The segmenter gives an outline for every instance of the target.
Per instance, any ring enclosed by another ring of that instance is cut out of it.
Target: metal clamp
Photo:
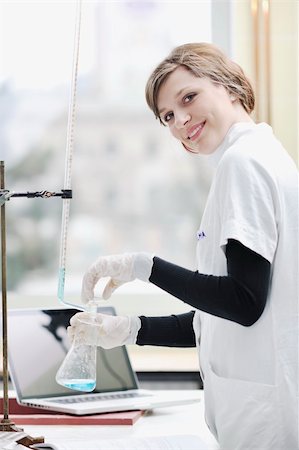
[[[12,197],[19,197],[34,198],[38,197],[45,198],[56,197],[60,197],[63,199],[68,199],[72,198],[72,190],[70,189],[62,189],[61,192],[53,192],[44,190],[42,191],[29,192],[21,193],[11,192],[7,190],[0,190],[0,206],[6,201],[10,199]]]

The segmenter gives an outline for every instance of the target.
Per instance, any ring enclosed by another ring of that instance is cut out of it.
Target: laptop
[[[141,389],[131,363],[125,346],[107,350],[97,347],[97,383],[95,389],[90,393],[84,393],[66,388],[58,384],[55,379],[56,374],[70,346],[66,329],[69,324],[70,318],[79,311],[68,307],[57,309],[17,309],[8,311],[8,353],[9,371],[18,403],[24,405],[77,415],[93,414],[116,411],[145,410],[176,405],[190,404],[199,401],[200,393],[195,391],[158,391]],[[114,307],[99,307],[98,312],[115,315]]]

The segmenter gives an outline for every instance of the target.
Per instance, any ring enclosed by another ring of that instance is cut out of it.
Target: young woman
[[[257,449],[270,450],[298,450],[298,203],[298,173],[294,163],[273,134],[271,127],[265,123],[255,124],[250,115],[254,108],[254,94],[250,83],[239,66],[210,43],[180,45],[152,72],[146,87],[146,100],[155,115],[188,152],[207,156],[216,167],[215,173],[198,233],[197,270],[193,272],[146,253],[134,253],[101,257],[87,271],[83,279],[82,298],[85,303],[94,297],[94,288],[100,277],[111,276],[102,297],[108,298],[117,287],[136,278],[153,283],[193,307],[190,313],[165,317],[112,317],[98,314],[98,345],[108,348],[129,343],[172,346],[197,346],[205,394],[205,411],[207,423],[223,450]],[[79,321],[87,313],[78,313],[71,321],[70,334],[80,331],[83,339],[88,341],[90,326]]]

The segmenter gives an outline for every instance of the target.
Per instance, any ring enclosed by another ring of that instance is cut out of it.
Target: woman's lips
[[[201,123],[194,126],[189,130],[188,131],[188,140],[194,141],[199,137],[206,122],[205,121]]]

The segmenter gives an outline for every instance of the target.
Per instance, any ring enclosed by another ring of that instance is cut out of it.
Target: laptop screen
[[[67,395],[87,395],[83,393],[65,388],[57,383],[55,379],[56,373],[62,362],[70,346],[66,330],[69,324],[70,318],[79,311],[75,309],[63,308],[65,309],[36,309],[8,310],[8,348],[9,370],[12,381],[20,399],[52,397]],[[137,389],[137,381],[129,360],[126,348],[123,346],[108,350],[97,347],[97,385],[93,392],[98,393]],[[114,308],[110,307],[99,308],[99,312],[110,314],[115,314]]]

